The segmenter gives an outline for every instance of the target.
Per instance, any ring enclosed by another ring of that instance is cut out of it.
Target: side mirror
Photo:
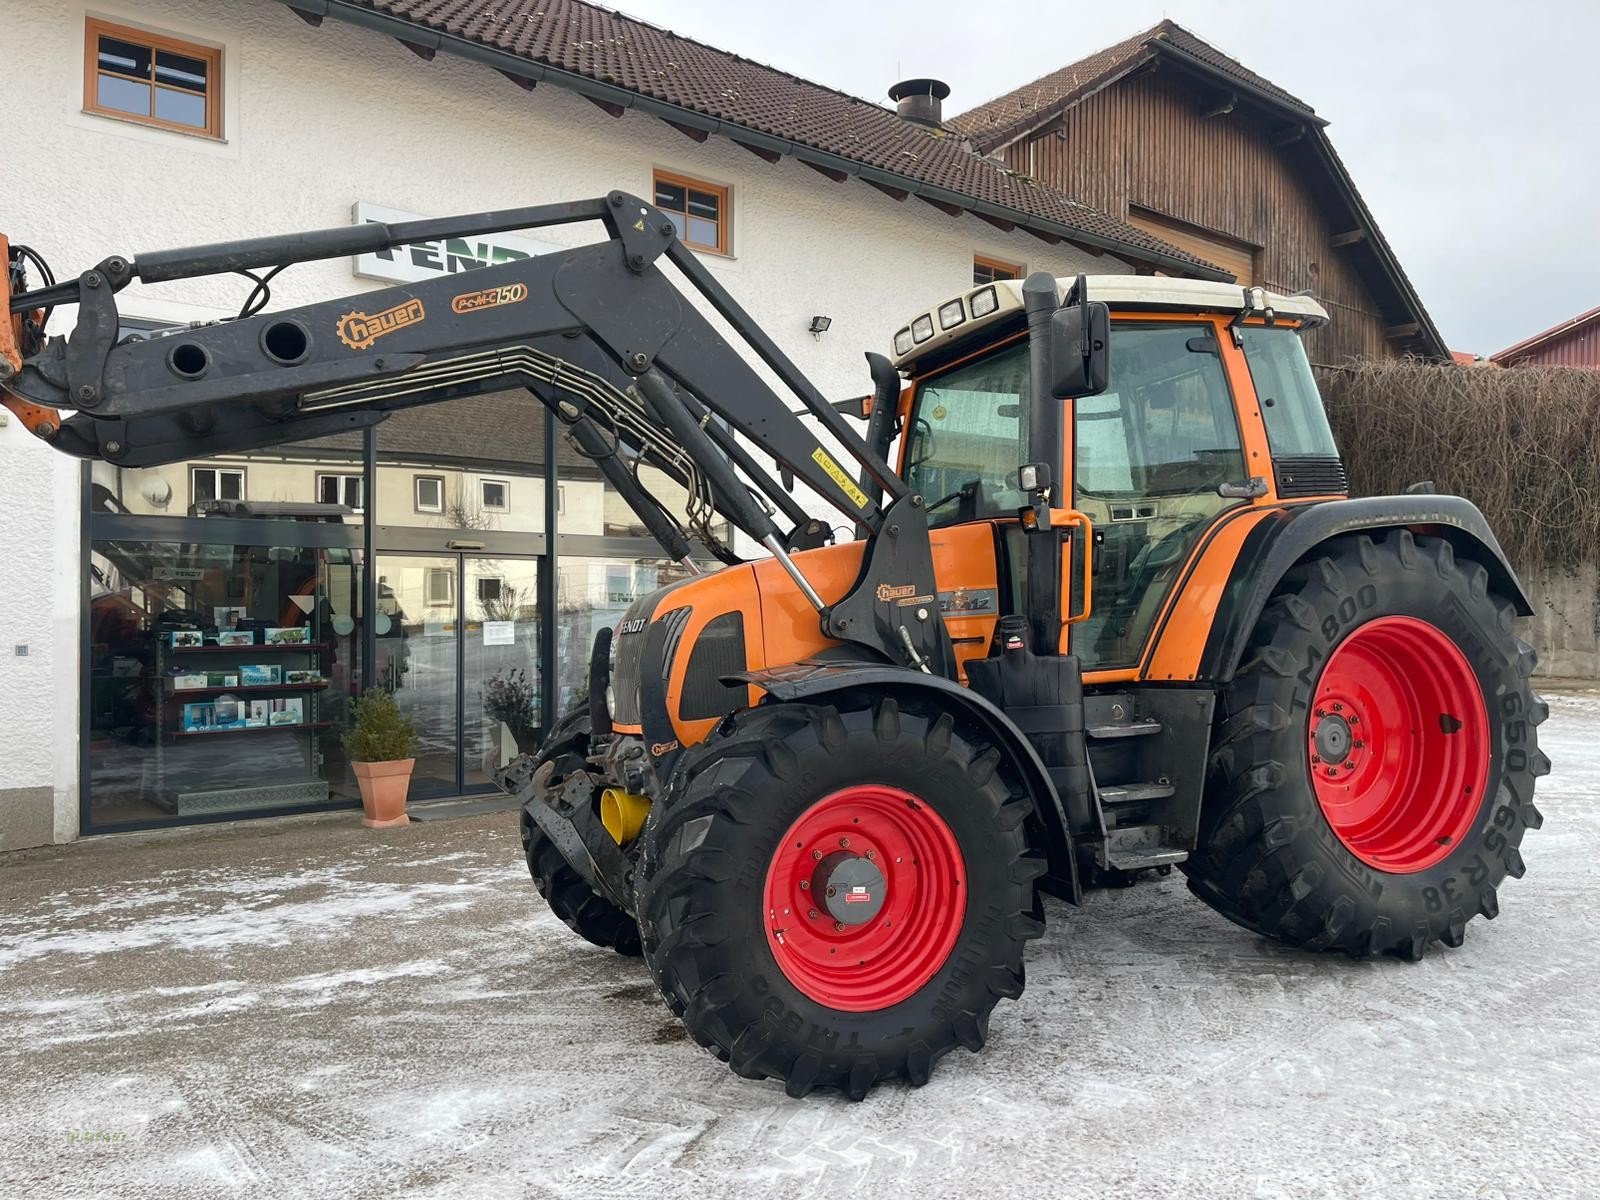
[[[1057,399],[1069,399],[1100,394],[1107,386],[1110,366],[1109,313],[1106,303],[1089,301],[1058,308],[1051,317],[1050,338],[1050,394]]]

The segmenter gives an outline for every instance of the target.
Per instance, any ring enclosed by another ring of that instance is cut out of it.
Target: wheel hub
[[[836,921],[848,926],[859,926],[871,921],[883,907],[887,890],[885,877],[870,858],[840,850],[826,856],[813,872],[810,890],[814,896],[822,897],[826,910]]]
[[[1330,764],[1343,764],[1348,757],[1354,740],[1348,720],[1339,714],[1319,710],[1319,714],[1313,718],[1313,749],[1322,762]]]

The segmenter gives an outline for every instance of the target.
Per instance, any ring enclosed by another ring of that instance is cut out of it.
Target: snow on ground
[[[1082,910],[1052,904],[1048,934],[1030,949],[1027,994],[997,1011],[988,1050],[946,1058],[927,1087],[883,1086],[858,1106],[827,1095],[791,1102],[776,1084],[742,1082],[684,1037],[638,965],[577,941],[536,899],[519,860],[514,818],[508,814],[369,834],[347,817],[92,843],[0,859],[0,1197],[396,1197],[787,1196],[824,1189],[865,1196],[1023,1194],[1095,1197],[1501,1197],[1594,1195],[1600,1108],[1600,777],[1600,693],[1556,697],[1542,740],[1556,767],[1538,796],[1547,824],[1523,845],[1529,875],[1502,888],[1500,919],[1472,924],[1463,950],[1436,950],[1422,964],[1358,963],[1297,953],[1233,928],[1187,894],[1178,877],[1090,897]]]

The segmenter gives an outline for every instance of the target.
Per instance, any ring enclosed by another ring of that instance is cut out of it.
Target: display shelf
[[[206,730],[184,731],[180,730],[171,732],[170,736],[174,738],[208,738],[242,734],[253,734],[279,732],[290,732],[325,729],[332,727],[332,722],[321,721],[290,724],[259,726],[246,726]]]
[[[224,687],[184,688],[186,689],[168,688],[167,692],[170,697],[214,697],[222,695],[253,694],[272,692],[325,690],[329,685],[329,681],[325,679],[317,682],[272,684]]]
[[[169,645],[165,647],[167,653],[174,657],[223,653],[238,655],[272,652],[298,651],[303,652],[335,650],[334,644],[320,643],[260,643],[236,646],[221,646],[209,645],[197,647],[174,647]]]

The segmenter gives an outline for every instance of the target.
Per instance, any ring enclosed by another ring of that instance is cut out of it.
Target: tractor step
[[[1175,794],[1175,787],[1169,783],[1133,783],[1103,786],[1098,789],[1099,797],[1102,804],[1114,804],[1165,799]]]
[[[1089,736],[1096,739],[1107,739],[1143,736],[1159,733],[1163,727],[1159,721],[1149,720],[1134,720],[1123,722],[1115,722],[1090,726],[1087,731]]]
[[[1166,844],[1161,827],[1144,825],[1109,830],[1099,852],[1103,867],[1121,870],[1139,870],[1173,865],[1183,862],[1188,856],[1189,851]]]

